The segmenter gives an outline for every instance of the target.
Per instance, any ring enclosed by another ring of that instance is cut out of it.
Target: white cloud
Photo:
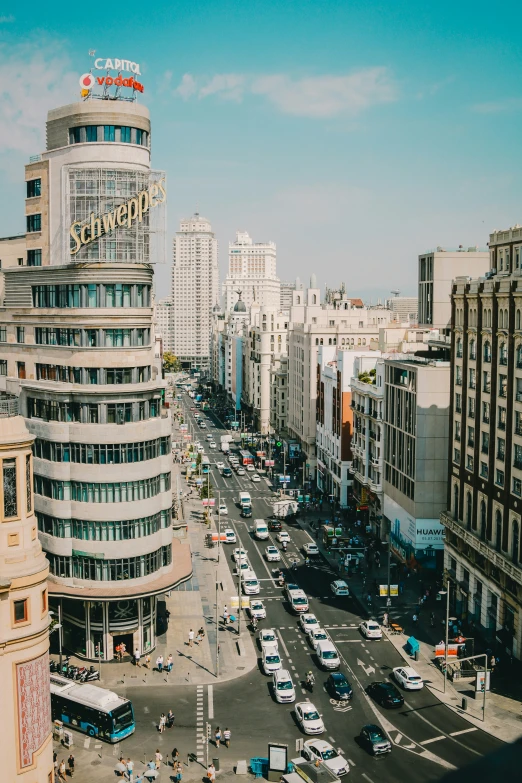
[[[472,111],[484,114],[514,111],[519,110],[522,106],[522,97],[515,97],[513,98],[507,98],[489,102],[485,102],[476,104],[471,107]]]
[[[196,96],[199,100],[214,95],[226,100],[241,101],[246,94],[263,96],[283,113],[314,118],[344,115],[356,115],[374,105],[386,103],[397,100],[398,88],[386,67],[374,67],[359,70],[343,75],[329,75],[299,78],[294,78],[287,74],[262,75],[252,76],[241,74],[218,74],[210,78],[200,77],[185,74],[174,94],[186,99]]]
[[[13,47],[0,46],[0,146],[5,150],[28,154],[40,152],[44,144],[46,115],[49,109],[77,99],[79,91],[78,79],[79,75],[71,71],[66,57],[51,46],[36,51],[32,45],[22,45]]]

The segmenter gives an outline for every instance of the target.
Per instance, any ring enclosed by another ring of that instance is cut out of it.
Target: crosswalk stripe
[[[466,733],[473,732],[478,730],[477,727],[472,727],[450,733],[450,736],[458,736]]]

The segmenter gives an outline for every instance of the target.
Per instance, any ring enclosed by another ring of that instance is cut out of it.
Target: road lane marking
[[[441,740],[446,739],[446,735],[441,735],[436,737],[419,742],[420,745],[424,746]]]
[[[369,783],[373,783],[373,781],[366,773],[362,773],[362,777],[364,777]]]
[[[278,635],[280,640],[286,656],[289,658],[289,653],[280,631],[276,630],[277,635]]]
[[[336,741],[333,737],[329,736],[329,739],[331,743],[335,743]]]
[[[348,759],[349,764],[352,766],[356,766],[355,762],[352,761],[354,760]]]
[[[457,736],[471,732],[478,731],[477,727],[472,727],[468,728],[450,733],[451,738],[452,737]]]
[[[214,717],[214,712],[213,689],[213,685],[209,684],[211,685],[208,685],[208,717],[211,721]]]

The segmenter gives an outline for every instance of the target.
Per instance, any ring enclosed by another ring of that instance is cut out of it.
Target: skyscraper
[[[182,220],[173,242],[172,295],[170,350],[177,356],[185,369],[200,369],[208,373],[210,366],[211,311],[218,298],[218,245],[209,221],[196,212],[192,217]]]
[[[276,246],[274,242],[254,243],[248,233],[237,231],[235,243],[229,243],[229,270],[223,286],[223,292],[225,300],[225,311],[230,312],[239,298],[243,301],[248,311],[254,301],[262,307],[281,308],[281,283],[276,274]]]

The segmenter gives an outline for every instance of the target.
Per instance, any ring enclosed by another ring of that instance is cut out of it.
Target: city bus
[[[247,450],[240,450],[239,452],[240,460],[242,465],[245,466],[249,464],[254,464],[254,458],[252,454]]]
[[[72,728],[111,743],[116,743],[127,737],[135,731],[135,722],[132,703],[113,692],[90,683],[80,683],[52,673],[50,679],[52,720],[61,720],[66,728]]]
[[[201,464],[202,470],[202,474],[208,474],[210,470],[210,461],[208,456],[202,456]]]

